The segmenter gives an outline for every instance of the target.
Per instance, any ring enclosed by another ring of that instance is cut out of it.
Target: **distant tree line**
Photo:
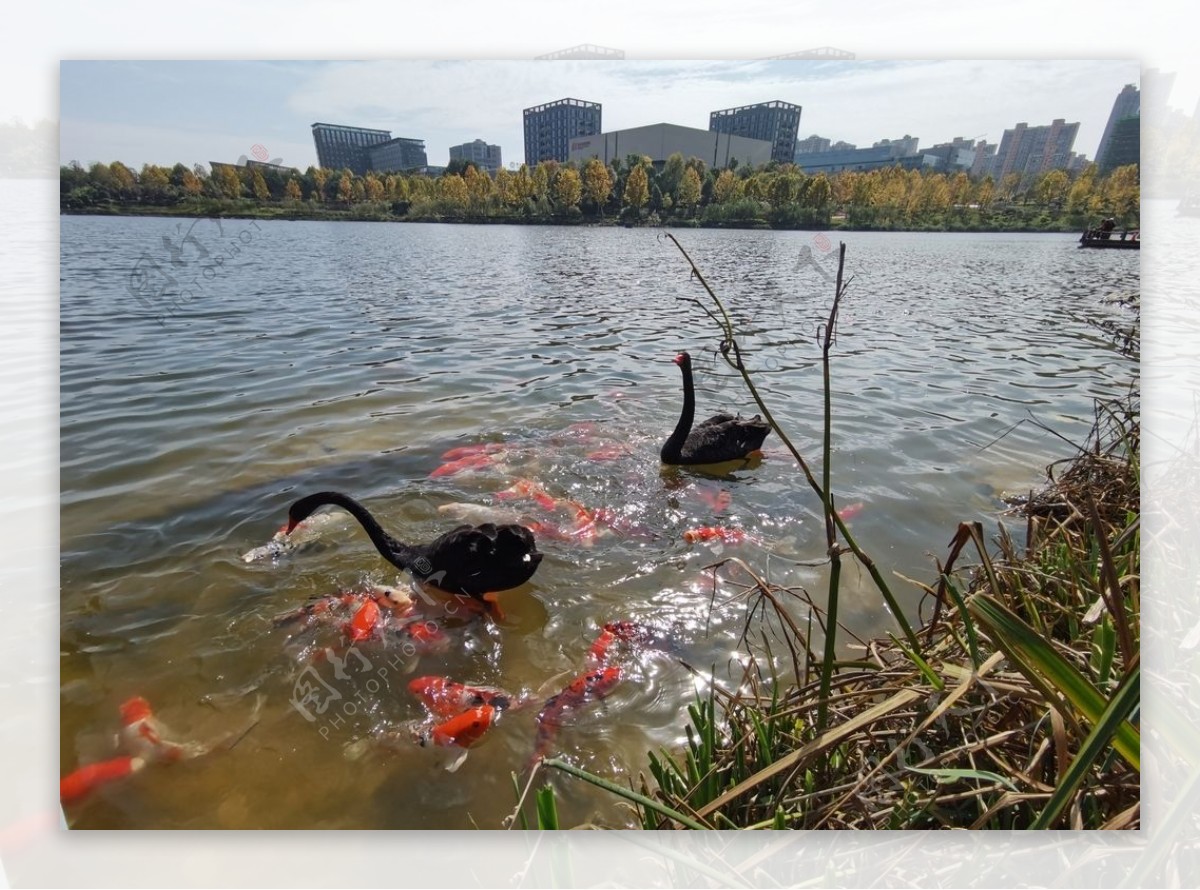
[[[1140,191],[1138,165],[1118,168],[1102,178],[1093,164],[1074,177],[1059,169],[1038,176],[971,179],[965,172],[949,174],[889,167],[869,171],[807,174],[795,164],[737,165],[717,170],[676,152],[660,168],[638,154],[607,165],[595,158],[581,165],[551,161],[490,174],[468,162],[453,161],[439,177],[375,172],[364,174],[310,167],[301,174],[261,167],[218,165],[211,173],[203,165],[164,167],[146,164],[138,173],[120,162],[61,166],[61,207],[64,212],[171,212],[195,214],[434,221],[593,223],[597,222],[775,228],[783,229],[840,226],[852,228],[949,230],[980,228],[1077,229],[1111,215],[1123,226],[1137,225]]]

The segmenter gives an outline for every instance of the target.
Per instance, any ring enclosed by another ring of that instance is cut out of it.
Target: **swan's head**
[[[690,355],[686,352],[681,352],[675,357],[673,361],[677,366],[684,367],[690,365]]]

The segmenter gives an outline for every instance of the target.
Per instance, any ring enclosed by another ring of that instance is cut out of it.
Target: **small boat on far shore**
[[[1084,248],[1119,249],[1140,249],[1140,230],[1129,230],[1118,232],[1099,229],[1091,229],[1084,232],[1079,239],[1079,247]]]

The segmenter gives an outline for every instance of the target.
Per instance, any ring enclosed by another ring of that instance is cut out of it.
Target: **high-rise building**
[[[483,139],[476,139],[471,142],[449,147],[449,156],[451,160],[460,160],[469,162],[475,165],[477,169],[494,173],[502,167],[501,152],[500,146],[488,144]]]
[[[1140,115],[1140,91],[1134,84],[1127,84],[1116,97],[1096,153],[1096,162],[1102,169],[1105,165],[1105,157],[1110,146],[1117,123],[1122,120],[1131,117]]]
[[[364,175],[370,167],[366,149],[372,146],[387,142],[392,138],[389,131],[314,122],[311,127],[318,158],[318,165],[323,168],[334,169],[348,168],[356,174]]]
[[[1040,174],[1053,169],[1067,169],[1074,142],[1079,126],[1078,122],[1067,124],[1064,119],[1055,119],[1050,126],[1029,127],[1027,123],[1021,122],[1011,129],[1005,130],[990,172],[997,184],[1006,176],[1013,173],[1023,176]]]
[[[1108,145],[1102,160],[1098,161],[1100,175],[1105,175],[1117,167],[1140,163],[1140,114],[1119,119],[1113,126]]]
[[[807,153],[829,151],[831,147],[831,140],[820,137],[814,134],[814,135],[802,140],[798,141],[796,147],[796,154],[798,155]]]
[[[909,157],[916,154],[918,150],[919,138],[907,135],[897,140],[887,139],[883,139],[873,143],[872,148],[879,148],[888,147],[892,149],[895,157]]]
[[[368,169],[379,172],[396,172],[425,167],[428,163],[424,142],[420,139],[399,137],[368,146],[365,150]]]
[[[997,148],[997,144],[981,140],[976,143],[975,152],[975,160],[968,174],[973,178],[981,179],[991,173],[994,164]]]
[[[525,163],[532,168],[541,160],[554,160],[565,163],[568,158],[570,140],[575,137],[596,135],[601,132],[601,104],[572,98],[565,98],[523,110]]]
[[[711,112],[709,126],[710,131],[769,141],[773,145],[771,159],[781,163],[792,163],[796,152],[798,130],[802,108],[798,105],[776,100],[768,102]]]

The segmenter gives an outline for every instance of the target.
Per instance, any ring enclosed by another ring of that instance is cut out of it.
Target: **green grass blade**
[[[1032,825],[1031,829],[1049,829],[1055,824],[1095,761],[1114,741],[1117,733],[1140,704],[1140,664],[1134,669],[1110,700],[1103,713],[1081,747],[1046,806]]]
[[[539,830],[558,830],[559,826],[554,790],[551,786],[545,786],[536,792],[537,824]]]
[[[543,766],[558,769],[608,791],[618,796],[654,811],[694,830],[708,830],[707,826],[646,796],[578,768],[564,761],[554,758],[542,760]]]
[[[996,773],[984,770],[953,768],[938,769],[904,766],[907,771],[928,775],[934,778],[940,783],[948,783],[963,779],[976,779],[987,782],[1000,784],[1015,793],[1019,789],[1008,779]]]
[[[1076,669],[1062,658],[1047,641],[1011,611],[986,595],[976,594],[970,599],[968,607],[974,616],[990,630],[996,644],[1014,663],[1023,674],[1041,690],[1048,684],[1095,727],[1108,704],[1104,695],[1098,690]],[[1123,720],[1114,731],[1114,747],[1129,764],[1140,771],[1140,733],[1129,723]]]

